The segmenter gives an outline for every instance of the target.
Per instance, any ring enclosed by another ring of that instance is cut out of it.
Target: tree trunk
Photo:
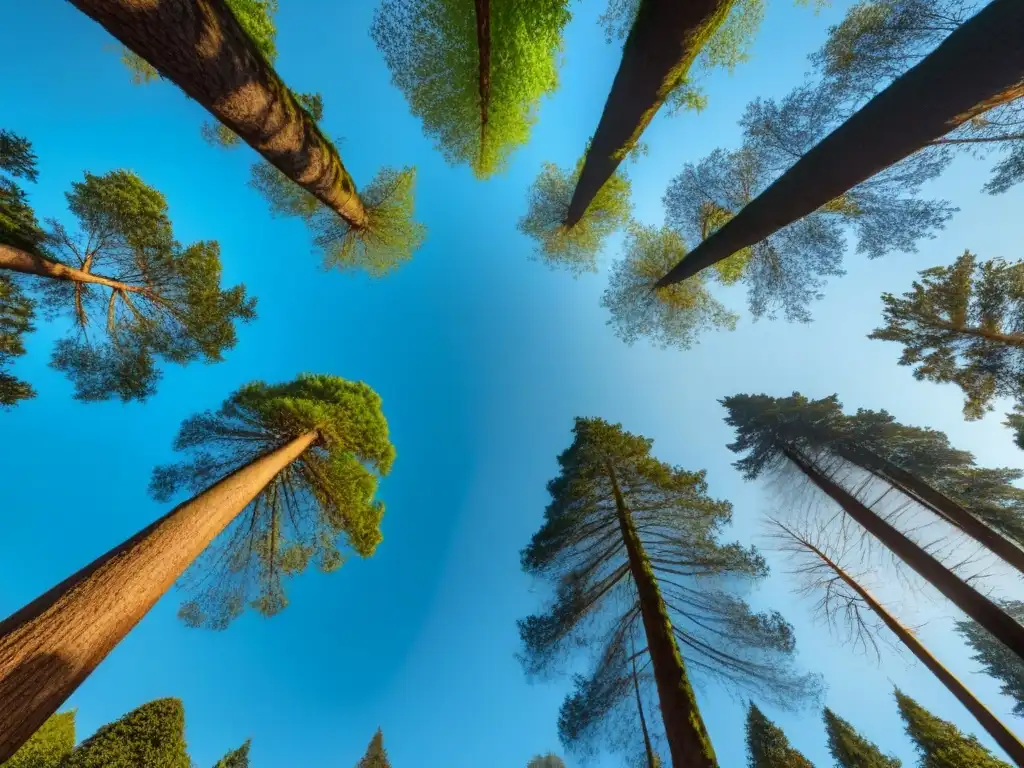
[[[241,27],[224,0],[68,0],[105,28],[109,33],[156,68],[283,173],[337,213],[355,229],[366,229],[368,218],[353,181],[333,144],[324,136]]]
[[[996,604],[963,581],[922,548],[855,498],[848,492],[817,469],[813,464],[792,448],[785,446],[782,453],[820,489],[831,498],[854,520],[964,612],[987,630],[1011,651],[1024,660],[1024,628]]]
[[[637,17],[624,46],[622,58],[568,208],[564,226],[571,228],[577,225],[601,188],[615,172],[629,150],[634,146],[669,94],[687,72],[710,34],[723,22],[735,0],[641,0]]]
[[[965,326],[959,326],[939,321],[932,323],[932,327],[951,332],[951,333],[975,337],[1013,346],[1024,346],[1024,335],[1018,334],[1005,334],[980,328]]]
[[[928,508],[996,555],[1024,575],[1024,551],[969,512],[963,507],[911,473],[867,450],[839,445],[835,450],[840,457],[868,471],[893,485],[904,493]]]
[[[480,115],[481,122],[480,133],[480,157],[482,163],[486,136],[486,131],[488,123],[488,110],[491,87],[491,61],[490,0],[475,0],[476,25],[478,48]]]
[[[951,672],[929,652],[910,630],[905,627],[880,604],[871,594],[821,551],[808,542],[800,541],[834,571],[839,578],[853,590],[928,670],[932,672],[976,719],[979,723],[1009,756],[1020,766],[1024,766],[1024,744]]]
[[[636,585],[666,733],[673,765],[688,768],[718,768],[718,762],[695,699],[685,666],[674,637],[670,618],[651,566],[643,549],[630,512],[621,493],[614,467],[610,461],[606,464],[613,490],[619,524],[626,550],[631,574]]]
[[[995,0],[953,32],[936,49],[881,92],[812,149],[730,221],[678,263],[655,286],[661,288],[686,279],[809,214],[879,172],[914,153],[973,118],[994,107],[1024,96],[1024,3],[1020,0]]]
[[[146,289],[101,276],[54,261],[4,244],[0,244],[0,269],[4,269],[48,278],[100,285],[119,291],[145,293]]]
[[[632,665],[633,679],[640,723],[644,742],[648,768],[657,768],[657,764],[644,713],[637,674],[635,656],[632,661]]]
[[[319,436],[310,431],[240,468],[117,546],[0,623],[0,765],[5,761],[53,714],[211,542],[281,470],[307,450]]]

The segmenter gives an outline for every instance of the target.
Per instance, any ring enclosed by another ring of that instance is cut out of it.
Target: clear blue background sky
[[[903,291],[918,269],[950,262],[967,247],[988,257],[1020,258],[1021,188],[995,199],[979,193],[989,164],[962,158],[931,190],[962,208],[946,230],[917,253],[870,263],[851,254],[846,278],[832,283],[810,326],[743,321],[737,333],[713,336],[688,354],[625,346],[613,337],[598,302],[606,274],[574,280],[531,260],[531,244],[515,228],[541,162],[574,163],[596,124],[620,56],[595,23],[604,2],[573,3],[558,94],[544,103],[532,140],[502,177],[477,183],[466,168],[448,168],[421,134],[368,35],[374,2],[283,0],[278,17],[279,70],[293,89],[323,92],[327,122],[357,183],[369,181],[381,165],[418,165],[417,215],[429,228],[428,241],[412,263],[384,281],[323,272],[300,223],[272,218],[246,183],[254,152],[212,149],[199,136],[205,113],[169,83],[134,88],[104,30],[62,0],[4,3],[5,54],[0,61],[0,126],[30,137],[40,158],[40,181],[30,192],[39,215],[67,218],[63,194],[84,172],[128,168],[166,194],[180,240],[219,239],[228,282],[243,281],[259,299],[260,315],[222,365],[168,370],[158,395],[145,405],[76,404],[69,384],[46,366],[52,342],[64,329],[41,321],[15,371],[37,387],[39,397],[0,417],[4,459],[0,485],[0,615],[12,611],[149,522],[164,510],[145,496],[150,469],[171,458],[170,444],[180,421],[253,379],[285,380],[304,370],[365,380],[382,394],[399,457],[383,488],[385,541],[372,561],[350,561],[336,575],[306,575],[292,582],[289,610],[269,622],[248,615],[222,634],[184,629],[174,616],[181,595],[168,594],[74,696],[81,737],[152,697],[180,696],[186,705],[190,749],[202,767],[251,735],[255,768],[352,766],[379,725],[395,768],[520,768],[534,753],[557,749],[556,716],[567,682],[529,685],[518,666],[515,620],[538,608],[543,593],[519,571],[518,552],[541,521],[547,482],[576,415],[598,415],[653,438],[660,458],[707,471],[712,494],[735,502],[737,538],[756,541],[759,516],[773,505],[763,489],[744,482],[733,469],[718,397],[743,392],[839,394],[847,407],[887,408],[905,422],[941,428],[986,464],[1019,465],[1022,459],[996,414],[977,424],[962,421],[958,391],[915,381],[896,361],[899,348],[864,338],[878,323],[882,290]],[[660,224],[662,192],[683,163],[739,142],[737,120],[750,98],[783,94],[800,80],[810,53],[849,4],[842,0],[818,14],[773,0],[750,62],[709,82],[710,106],[701,115],[659,116],[644,136],[651,153],[631,170],[638,219]],[[882,668],[836,645],[790,592],[791,580],[778,568],[755,602],[782,608],[797,626],[802,664],[827,675],[829,704],[882,746],[914,764],[890,692],[894,682],[941,715],[977,733],[971,718],[936,681],[909,660],[887,657]],[[1008,716],[1010,705],[948,630],[949,606],[925,602],[918,615],[924,638],[999,714]],[[743,765],[742,704],[709,687],[700,700],[723,767]],[[829,765],[818,711],[789,716],[769,710],[801,750],[819,766]],[[603,271],[619,249],[616,237],[604,255]]]

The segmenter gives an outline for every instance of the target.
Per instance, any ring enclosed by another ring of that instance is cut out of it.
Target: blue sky
[[[0,126],[30,137],[40,158],[40,180],[30,191],[38,214],[66,219],[63,194],[81,174],[129,167],[167,196],[179,240],[218,239],[228,282],[242,281],[259,300],[259,315],[221,366],[167,369],[159,394],[145,405],[76,404],[68,383],[45,365],[61,326],[41,321],[15,371],[35,385],[39,397],[0,417],[5,453],[0,489],[0,613],[8,614],[163,512],[145,493],[150,469],[171,458],[170,445],[181,419],[218,402],[249,379],[280,381],[306,370],[365,380],[381,394],[399,457],[383,487],[385,541],[371,561],[351,561],[332,576],[309,574],[292,582],[288,611],[268,622],[248,615],[222,634],[187,630],[174,617],[180,594],[164,598],[73,697],[81,736],[152,697],[177,696],[185,700],[191,753],[202,767],[251,735],[255,768],[351,766],[379,725],[394,766],[519,768],[533,753],[557,749],[556,720],[566,681],[528,685],[518,664],[515,620],[539,608],[544,591],[519,572],[518,552],[541,521],[549,479],[576,415],[597,415],[654,438],[657,456],[691,469],[707,468],[711,493],[735,503],[735,537],[754,542],[770,496],[734,472],[719,397],[739,392],[839,394],[846,407],[886,408],[904,422],[939,428],[988,466],[1022,464],[999,415],[965,424],[954,389],[916,382],[896,363],[899,348],[864,338],[878,323],[882,290],[903,291],[918,269],[949,263],[967,247],[989,257],[1020,258],[1015,220],[1024,206],[1024,190],[984,197],[988,164],[963,158],[928,191],[961,207],[946,230],[915,253],[869,262],[850,254],[847,277],[832,283],[810,326],[744,320],[734,334],[711,336],[689,353],[624,346],[612,335],[598,301],[620,238],[610,241],[600,274],[574,280],[531,259],[531,244],[515,230],[529,185],[544,160],[570,166],[595,127],[620,56],[595,23],[603,2],[573,3],[558,94],[544,102],[531,142],[515,155],[507,174],[481,184],[464,168],[449,168],[421,134],[368,36],[373,2],[285,0],[278,15],[279,71],[295,90],[323,92],[327,125],[357,183],[366,183],[382,165],[418,167],[417,215],[429,228],[428,241],[410,264],[385,280],[323,272],[300,223],[272,218],[246,182],[254,152],[212,149],[199,136],[205,113],[170,84],[133,87],[105,31],[64,1],[40,0],[7,8]],[[840,0],[819,14],[774,0],[748,64],[710,79],[706,112],[656,119],[644,136],[651,153],[631,169],[636,216],[645,223],[661,223],[661,193],[685,162],[739,142],[737,120],[750,98],[783,94],[800,80],[810,53],[849,4]],[[803,665],[826,674],[829,705],[910,766],[914,761],[890,695],[893,682],[966,730],[979,730],[951,695],[910,660],[888,656],[881,667],[837,645],[794,595],[781,563],[755,598],[757,605],[779,607],[796,624]],[[1004,718],[1011,706],[948,630],[952,607],[919,600],[905,607],[930,647]],[[742,705],[717,688],[707,688],[700,701],[723,767],[743,765]],[[789,715],[768,710],[812,762],[829,765],[818,711]]]

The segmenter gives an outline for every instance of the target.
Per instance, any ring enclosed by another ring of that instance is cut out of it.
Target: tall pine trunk
[[[718,768],[718,763],[691,686],[686,669],[674,637],[672,623],[651,566],[639,538],[631,513],[623,497],[614,467],[609,460],[607,466],[615,500],[617,517],[627,554],[631,574],[636,586],[665,729],[673,764],[690,768]]]
[[[1015,568],[1024,576],[1024,550],[988,526],[957,503],[915,476],[870,451],[840,444],[836,449],[837,455],[883,479],[923,505],[931,509],[938,515]]]
[[[788,446],[783,448],[784,455],[816,486],[831,498],[854,520],[964,612],[999,640],[1012,652],[1024,660],[1024,628],[996,604],[964,582],[929,553],[860,502],[851,494],[824,474],[796,450]]]
[[[948,36],[934,51],[896,80],[806,154],[726,224],[686,256],[656,284],[659,289],[691,277],[703,269],[765,239],[773,233],[807,215],[881,171],[921,149],[989,109],[1024,96],[1024,3],[1020,0],[995,0]]]
[[[657,764],[645,717],[640,691],[636,665],[635,654],[632,663],[632,674],[640,724],[643,737],[648,768],[657,768]]]
[[[801,545],[806,547],[818,557],[846,584],[855,592],[926,668],[934,674],[1013,760],[1019,765],[1024,766],[1024,744],[951,672],[937,659],[928,650],[918,639],[879,603],[869,591],[862,586],[819,549],[808,542],[800,541]]]
[[[278,473],[310,447],[319,435],[310,431],[252,461],[179,506],[4,620],[0,625],[0,765],[9,758],[53,714],[214,539]]]
[[[491,89],[491,55],[490,8],[490,0],[475,0],[475,10],[478,52],[479,79],[478,86],[480,102],[480,157],[482,163],[486,139],[486,133],[488,125],[488,111]]]
[[[47,278],[100,285],[119,291],[145,293],[146,289],[111,279],[80,269],[74,268],[53,260],[4,244],[0,244],[0,270],[8,270]]]
[[[564,225],[568,228],[576,226],[597,194],[635,144],[673,89],[686,74],[708,37],[725,19],[734,0],[641,0],[637,17],[624,46],[622,58],[569,205]]]
[[[113,36],[152,65],[267,160],[348,222],[355,230],[367,228],[368,215],[335,147],[322,133],[256,47],[223,0],[69,0],[72,4],[103,26]]]

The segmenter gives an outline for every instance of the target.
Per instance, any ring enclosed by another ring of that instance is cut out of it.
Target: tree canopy
[[[976,622],[969,619],[956,621],[956,628],[975,652],[972,658],[981,665],[985,673],[1002,683],[1001,692],[1014,700],[1013,713],[1019,717],[1024,718],[1024,662]],[[1006,600],[1001,603],[1004,610],[1020,623],[1024,624],[1024,602],[1013,600]]]
[[[214,768],[249,768],[249,753],[251,744],[251,740],[247,740],[239,748],[228,753],[215,764]]]
[[[382,730],[378,728],[371,740],[364,756],[357,765],[356,768],[390,768],[391,765],[388,759],[386,751],[383,744],[383,737]]]
[[[901,768],[902,762],[896,757],[883,754],[879,748],[864,737],[847,721],[837,715],[830,708],[824,708],[823,714],[828,740],[828,749],[835,762],[835,768]]]
[[[6,370],[13,359],[26,353],[22,337],[33,330],[34,305],[31,300],[12,279],[5,275],[0,275],[0,408],[12,407],[22,400],[34,397],[35,393],[31,385],[17,378]]]
[[[2,768],[62,768],[65,760],[74,748],[76,739],[75,732],[75,710],[56,714],[47,719],[35,734],[8,760],[2,764]]]
[[[189,456],[183,462],[154,469],[150,489],[153,497],[164,502],[181,490],[197,493],[249,461],[313,429],[319,436],[317,443],[270,482],[185,574],[183,585],[194,595],[181,606],[179,615],[187,625],[224,629],[249,606],[265,617],[275,615],[288,605],[283,581],[315,564],[325,573],[340,568],[345,558],[340,544],[362,557],[370,557],[381,540],[380,525],[385,506],[374,498],[379,476],[389,473],[394,455],[379,397],[369,386],[332,376],[303,375],[291,382],[272,386],[258,381],[240,388],[215,412],[205,412],[185,420],[173,446]]]
[[[791,746],[789,740],[781,729],[766,717],[756,705],[751,703],[748,708],[746,723],[746,740],[748,752],[748,768],[814,768],[804,756]]]
[[[1009,764],[996,758],[972,735],[965,735],[953,724],[937,717],[897,689],[894,694],[908,735],[913,741],[919,754],[921,768],[962,768],[967,765],[976,768],[1010,768]]]
[[[180,699],[164,698],[146,703],[114,722],[101,727],[95,734],[81,743],[62,764],[60,768],[190,768],[191,762],[187,753],[184,732],[184,710]]]
[[[545,755],[538,755],[531,759],[526,768],[566,768],[564,762],[560,757],[553,753],[548,753]]]

